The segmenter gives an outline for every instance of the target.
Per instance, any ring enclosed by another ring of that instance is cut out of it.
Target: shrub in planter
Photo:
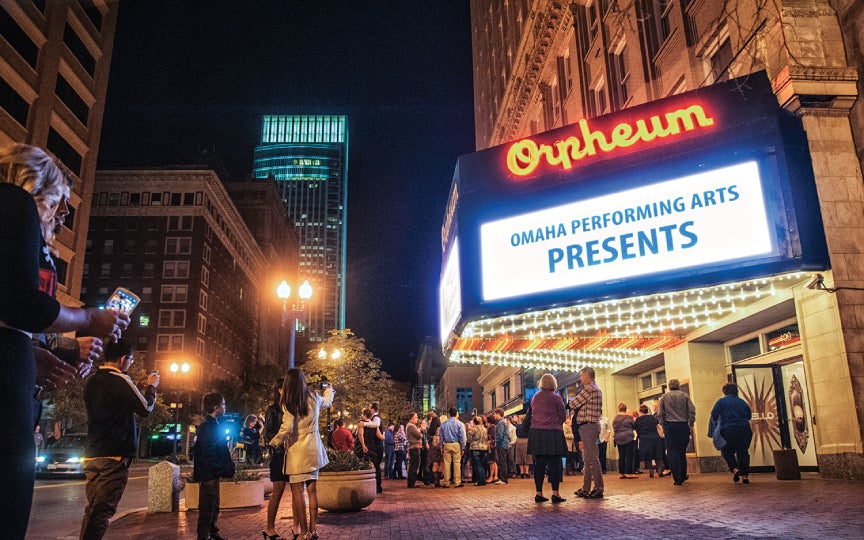
[[[368,506],[374,501],[376,494],[376,486],[374,469],[368,461],[360,459],[351,452],[338,452],[328,448],[328,457],[330,462],[320,470],[317,485],[319,508],[331,511],[357,511]]]
[[[248,467],[238,466],[232,478],[224,478],[220,480],[220,508],[224,509],[231,508],[256,507],[262,505],[264,500],[264,486],[261,469]],[[191,474],[185,477],[185,496],[187,509],[198,509],[199,495],[199,483],[192,481]]]

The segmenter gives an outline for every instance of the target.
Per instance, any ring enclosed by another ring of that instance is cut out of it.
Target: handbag
[[[713,443],[714,447],[718,450],[723,450],[727,444],[727,441],[723,437],[719,429],[715,429],[713,439]]]

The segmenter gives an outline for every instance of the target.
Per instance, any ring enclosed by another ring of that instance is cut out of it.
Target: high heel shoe
[[[278,532],[273,535],[268,535],[266,531],[262,530],[262,534],[264,538],[264,540],[285,540],[282,536],[278,534]],[[298,535],[294,535],[294,539],[296,540],[297,536]]]

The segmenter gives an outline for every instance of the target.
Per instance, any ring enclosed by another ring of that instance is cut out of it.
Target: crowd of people
[[[603,499],[607,447],[610,437],[618,450],[620,479],[636,478],[641,464],[651,477],[671,474],[677,487],[688,480],[686,454],[696,416],[695,406],[676,378],[669,381],[668,390],[655,404],[652,412],[645,403],[634,411],[621,402],[611,424],[603,414],[602,395],[592,368],[584,367],[575,396],[565,404],[553,374],[544,374],[524,416],[507,416],[502,408],[462,423],[454,406],[441,419],[432,410],[422,418],[414,411],[401,422],[383,425],[377,402],[363,409],[354,434],[338,419],[326,437],[319,433],[319,414],[333,404],[334,390],[325,379],[319,389],[308,386],[302,369],[292,369],[274,385],[271,403],[262,422],[253,414],[246,417],[242,433],[248,462],[262,464],[261,437],[269,448],[270,480],[274,483],[263,534],[265,540],[281,539],[274,522],[285,488],[289,486],[293,513],[292,539],[317,539],[318,504],[316,483],[319,471],[329,460],[324,440],[335,450],[356,453],[374,466],[378,493],[383,491],[382,479],[405,479],[408,489],[423,486],[462,488],[467,480],[480,487],[534,475],[536,503],[567,501],[559,491],[564,474],[583,473],[583,485],[574,495],[587,499]],[[6,488],[0,491],[0,503],[6,510],[0,519],[4,537],[18,539],[25,537],[33,494],[34,454],[45,443],[37,429],[42,391],[86,378],[84,398],[89,423],[85,462],[87,504],[81,526],[81,539],[101,539],[123,493],[138,444],[135,416],[148,416],[153,409],[160,378],[156,370],[137,384],[126,373],[134,360],[134,350],[121,338],[130,316],[119,310],[64,307],[55,298],[57,284],[53,238],[67,215],[72,176],[57,159],[43,150],[21,143],[0,147],[0,229],[0,342],[0,356],[6,367],[0,376],[1,428],[8,442],[0,447],[0,456],[8,464]],[[196,430],[193,479],[200,484],[197,532],[199,540],[219,540],[219,480],[235,474],[235,465],[218,423],[227,408],[223,395],[209,392],[202,400],[203,421]],[[750,408],[730,382],[711,411],[708,432],[727,464],[735,482],[749,483]],[[73,339],[58,334],[76,331],[85,336]],[[93,361],[101,357],[105,363],[93,373]],[[543,494],[546,481],[552,490],[550,499]]]

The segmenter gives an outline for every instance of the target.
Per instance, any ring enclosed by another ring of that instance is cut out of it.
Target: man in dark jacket
[[[197,525],[197,540],[222,540],[216,523],[218,518],[220,501],[219,486],[220,478],[229,478],[234,475],[235,467],[228,449],[226,440],[217,419],[225,413],[226,407],[223,395],[214,392],[203,396],[202,409],[206,415],[205,420],[197,429],[197,439],[193,449],[194,467],[193,472],[194,480],[199,483],[199,509]]]
[[[109,520],[114,514],[127,484],[130,465],[136,454],[138,445],[135,415],[148,416],[153,409],[156,399],[156,388],[161,380],[155,371],[148,376],[145,388],[141,392],[126,373],[133,362],[133,351],[129,343],[122,338],[115,342],[108,342],[104,349],[105,364],[85,382],[84,398],[88,421],[88,434],[85,452],[86,495],[88,502],[82,522],[80,535],[81,539],[101,539],[107,530]]]

